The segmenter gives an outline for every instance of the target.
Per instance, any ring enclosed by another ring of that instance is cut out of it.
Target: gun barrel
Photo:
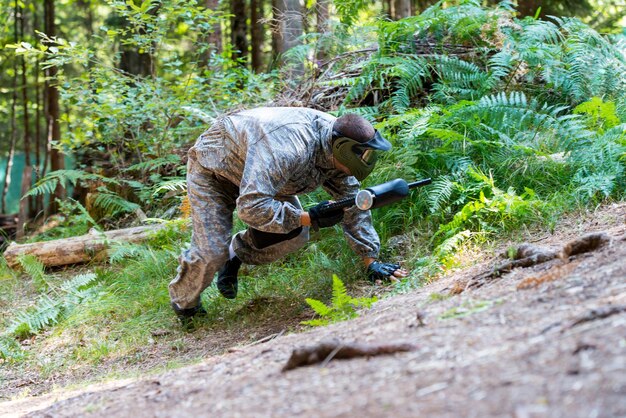
[[[431,178],[427,178],[425,179],[409,183],[408,184],[409,189],[411,189],[424,186],[432,183],[432,179]]]
[[[396,179],[360,191],[355,200],[355,196],[344,198],[331,203],[327,203],[318,211],[322,215],[331,213],[340,209],[348,208],[355,205],[362,210],[373,209],[393,203],[404,198],[409,194],[409,190],[415,188],[427,185],[432,182],[430,177],[425,179],[409,183],[402,179]]]

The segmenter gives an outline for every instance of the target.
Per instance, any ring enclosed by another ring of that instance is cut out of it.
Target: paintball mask
[[[378,157],[376,150],[387,151],[391,148],[391,144],[376,131],[374,137],[364,142],[361,142],[347,137],[338,132],[334,132],[335,138],[332,143],[332,150],[334,158],[349,169],[351,174],[360,181],[366,178],[373,170]]]

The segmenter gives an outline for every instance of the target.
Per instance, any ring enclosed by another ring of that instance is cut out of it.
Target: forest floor
[[[0,416],[66,417],[75,416],[186,416],[322,417],[387,416],[487,417],[492,416],[537,417],[626,417],[626,203],[603,206],[587,216],[572,216],[558,224],[554,233],[536,237],[531,244],[558,251],[564,244],[591,232],[604,231],[611,239],[609,243],[591,251],[522,268],[494,277],[475,279],[503,262],[498,255],[512,243],[503,243],[488,253],[475,253],[469,267],[447,274],[440,279],[408,293],[385,298],[353,320],[298,333],[270,334],[286,323],[266,327],[269,337],[252,343],[225,339],[217,346],[210,336],[193,343],[206,346],[207,356],[201,363],[137,378],[106,382],[71,390],[62,389],[37,396],[0,403]],[[282,371],[294,349],[312,346],[331,339],[340,344],[337,350],[319,354],[320,364]],[[341,360],[342,349],[363,350],[370,355]],[[394,351],[395,344],[406,350],[384,355],[380,351]]]

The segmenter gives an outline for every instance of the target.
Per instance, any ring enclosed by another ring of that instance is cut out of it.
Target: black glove
[[[375,261],[369,265],[367,270],[369,279],[370,281],[374,282],[378,280],[382,280],[385,281],[390,279],[390,276],[393,276],[396,270],[400,269],[400,264],[392,263],[386,263]]]
[[[344,212],[342,208],[331,211],[327,213],[320,213],[323,207],[329,203],[329,201],[323,201],[312,207],[308,211],[311,222],[311,226],[313,230],[317,231],[321,228],[329,227],[333,226],[342,221],[344,214]]]

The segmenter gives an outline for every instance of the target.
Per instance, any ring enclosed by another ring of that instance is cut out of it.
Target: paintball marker
[[[364,211],[388,205],[400,200],[408,196],[410,190],[419,187],[427,185],[432,182],[430,178],[408,183],[403,179],[398,178],[375,186],[360,190],[355,197],[348,197],[334,202],[330,202],[321,208],[319,213],[324,214],[331,213],[339,209],[347,208],[356,205],[359,209]]]

